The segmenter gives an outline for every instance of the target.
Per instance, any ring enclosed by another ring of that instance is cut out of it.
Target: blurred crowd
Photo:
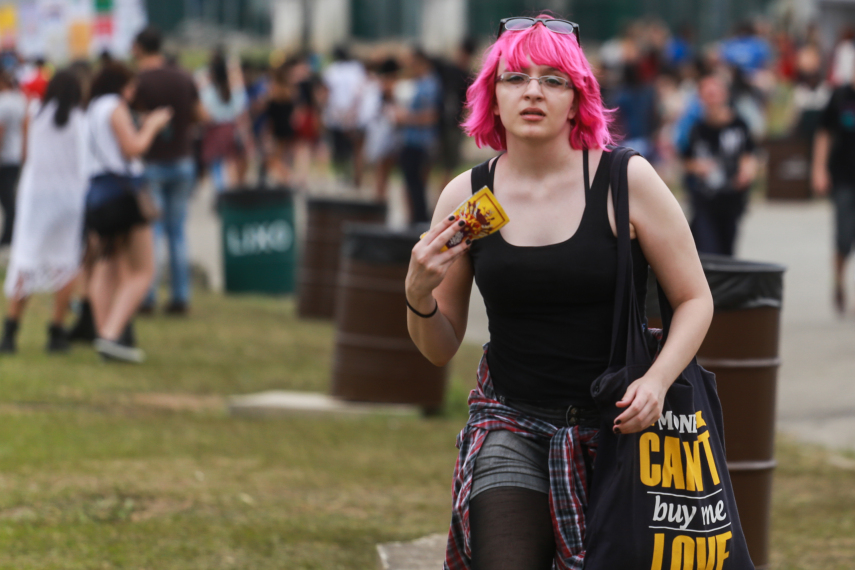
[[[136,345],[132,318],[158,311],[157,267],[169,267],[169,299],[161,308],[170,315],[186,315],[190,306],[190,273],[185,232],[188,203],[201,178],[207,177],[219,193],[254,186],[308,187],[313,177],[330,176],[385,201],[393,171],[401,172],[410,223],[428,222],[437,191],[466,166],[462,160],[465,135],[459,127],[465,113],[466,93],[480,50],[469,38],[443,58],[403,44],[365,49],[357,59],[342,45],[326,58],[310,52],[242,60],[218,48],[201,69],[187,72],[163,48],[160,32],[148,27],[137,35],[130,66],[105,54],[96,62],[77,62],[58,70],[43,60],[25,61],[11,51],[0,53],[0,206],[4,210],[0,247],[11,247],[4,291],[9,300],[0,353],[15,353],[18,327],[29,296],[41,290],[55,294],[56,301],[48,332],[47,350],[63,353],[75,339],[92,343],[105,359],[141,362],[145,355]],[[688,26],[674,33],[658,21],[631,22],[617,38],[586,48],[597,69],[605,104],[614,110],[614,128],[623,142],[650,160],[671,188],[682,188],[691,209],[691,227],[700,252],[733,255],[739,222],[748,202],[748,191],[761,173],[763,141],[772,136],[802,140],[809,154],[815,140],[821,142],[813,167],[813,185],[818,193],[833,191],[838,212],[837,273],[840,284],[855,232],[855,182],[834,165],[854,160],[855,30],[846,29],[827,51],[814,26],[794,35],[760,21],[741,24],[731,36],[700,48]],[[71,300],[79,307],[72,327],[64,325]],[[158,252],[165,249],[169,263],[157,263]]]
[[[29,298],[38,291],[56,296],[45,349],[65,353],[74,341],[90,342],[106,361],[142,362],[146,356],[138,347],[132,319],[158,311],[158,267],[169,267],[169,301],[160,307],[166,315],[186,315],[190,307],[190,272],[186,235],[188,205],[201,179],[208,179],[217,193],[255,186],[286,186],[302,190],[313,173],[331,170],[345,182],[359,188],[367,165],[375,172],[376,195],[384,200],[391,169],[399,165],[407,186],[412,221],[429,220],[425,187],[436,144],[446,144],[442,162],[448,178],[458,166],[463,135],[459,126],[474,46],[465,41],[457,61],[441,64],[418,49],[380,58],[366,66],[340,47],[323,70],[313,54],[299,54],[266,62],[241,61],[218,48],[203,67],[190,74],[164,49],[160,32],[150,26],[136,35],[130,63],[116,61],[105,52],[97,62],[80,61],[60,70],[41,60],[25,62],[13,52],[4,53],[0,82],[0,205],[4,212],[2,245],[10,249],[4,289],[8,302],[0,348],[0,354],[16,354],[18,330]],[[71,305],[77,305],[76,320],[69,328],[65,322]],[[156,259],[163,250],[169,259]]]
[[[775,142],[786,140],[790,153],[801,154],[802,169],[785,174],[803,181],[804,196],[831,194],[835,210],[834,306],[841,314],[845,309],[845,265],[855,240],[855,176],[851,167],[855,152],[855,29],[843,26],[837,38],[823,38],[814,24],[795,34],[763,20],[742,22],[730,36],[698,48],[690,27],[673,34],[656,20],[631,23],[620,36],[602,45],[598,56],[605,104],[616,109],[616,130],[624,136],[622,143],[637,150],[654,164],[671,188],[681,188],[690,210],[690,224],[699,252],[733,256],[739,225],[749,199],[749,191],[761,174]],[[765,170],[767,188],[780,183],[781,173]]]
[[[344,46],[336,48],[329,63],[321,69],[317,58],[309,54],[298,54],[266,71],[258,66],[245,65],[246,89],[248,96],[248,138],[259,162],[263,165],[262,173],[270,182],[304,188],[313,170],[325,171],[329,167],[343,180],[359,189],[364,183],[367,168],[372,173],[375,197],[385,201],[390,173],[398,166],[406,186],[410,222],[427,222],[429,215],[427,181],[432,166],[441,166],[443,180],[447,182],[461,164],[461,146],[464,136],[460,128],[468,83],[476,47],[472,40],[464,40],[451,59],[434,57],[417,48],[409,49],[380,50],[361,60],[353,57]]]

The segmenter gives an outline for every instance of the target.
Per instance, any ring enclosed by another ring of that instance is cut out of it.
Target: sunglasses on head
[[[573,22],[561,19],[552,19],[521,17],[513,17],[500,20],[500,24],[497,36],[497,40],[505,31],[522,31],[530,28],[538,23],[542,23],[547,29],[555,33],[571,35],[575,36],[578,44],[581,45],[579,34],[579,25]]]

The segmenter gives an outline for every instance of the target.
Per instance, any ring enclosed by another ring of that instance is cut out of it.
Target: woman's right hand
[[[145,122],[151,125],[155,132],[158,132],[166,126],[173,117],[173,111],[171,107],[159,107],[150,112],[146,117]]]
[[[449,269],[457,259],[468,251],[471,245],[471,240],[466,240],[442,252],[442,248],[465,224],[460,218],[452,215],[430,229],[418,243],[413,248],[406,281],[406,295],[409,302],[415,309],[421,312],[430,313],[434,308],[434,302],[431,298],[433,290],[440,285]]]
[[[811,175],[812,188],[815,194],[819,196],[824,196],[828,195],[831,186],[830,177],[827,170],[823,168],[814,168]]]

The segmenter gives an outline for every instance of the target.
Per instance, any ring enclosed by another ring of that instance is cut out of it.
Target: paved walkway
[[[831,207],[826,201],[807,204],[757,204],[746,219],[739,250],[742,258],[778,262],[787,266],[784,283],[784,307],[782,315],[781,353],[783,364],[779,372],[778,429],[805,441],[820,443],[831,447],[855,449],[855,308],[855,289],[851,271],[847,284],[849,289],[850,307],[845,318],[839,318],[831,308],[832,279],[831,263],[833,223]]]

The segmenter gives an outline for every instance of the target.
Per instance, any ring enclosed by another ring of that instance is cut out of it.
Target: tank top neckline
[[[569,238],[555,243],[540,245],[529,246],[512,244],[505,239],[500,229],[497,233],[501,242],[509,247],[522,250],[538,250],[562,246],[566,245],[571,242],[580,234],[586,221],[590,216],[589,212],[595,183],[600,176],[607,150],[603,148],[593,179],[589,178],[588,149],[583,149],[583,165],[585,193],[585,204],[581,218],[575,231]],[[495,172],[498,161],[501,155],[494,160],[493,166],[489,169],[490,185],[491,189],[494,189]]]

